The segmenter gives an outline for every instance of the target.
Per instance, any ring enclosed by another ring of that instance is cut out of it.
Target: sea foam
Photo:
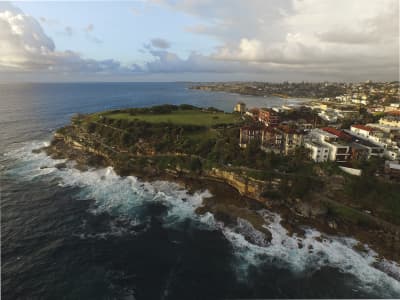
[[[5,155],[16,159],[15,166],[9,172],[27,180],[50,176],[60,179],[59,184],[63,186],[81,187],[78,199],[95,199],[96,206],[91,212],[95,214],[107,212],[113,215],[134,220],[143,220],[143,206],[147,203],[159,203],[168,208],[163,220],[163,226],[177,226],[187,219],[195,220],[205,228],[218,229],[232,245],[236,259],[235,266],[239,277],[245,277],[249,267],[267,263],[272,263],[299,273],[306,271],[315,270],[327,266],[336,268],[344,273],[351,274],[360,280],[360,288],[372,290],[378,289],[382,292],[382,296],[392,297],[396,295],[400,296],[400,266],[392,261],[378,260],[376,253],[371,250],[367,252],[359,252],[353,249],[358,242],[354,239],[332,236],[324,236],[316,230],[310,228],[305,230],[305,237],[300,237],[295,234],[291,236],[281,224],[281,216],[266,210],[257,211],[265,220],[265,228],[271,232],[272,238],[271,242],[267,241],[262,232],[258,231],[246,220],[239,219],[236,226],[230,227],[216,221],[211,213],[200,215],[196,214],[195,210],[202,205],[203,199],[212,195],[207,190],[191,194],[178,184],[165,181],[143,182],[132,176],[120,177],[111,167],[100,169],[91,169],[87,171],[79,171],[72,166],[59,170],[54,165],[64,160],[53,160],[43,153],[32,153],[32,150],[46,144],[35,142],[10,152]]]

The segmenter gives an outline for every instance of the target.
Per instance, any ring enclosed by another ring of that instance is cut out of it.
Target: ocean
[[[255,97],[190,90],[187,83],[55,83],[51,84],[0,84],[1,260],[1,299],[187,299],[268,298],[400,298],[400,265],[389,261],[378,261],[374,251],[359,253],[352,248],[358,242],[350,237],[324,236],[314,228],[305,228],[305,237],[291,236],[280,224],[280,215],[262,208],[258,212],[266,221],[266,226],[272,234],[272,242],[266,242],[263,235],[244,220],[239,220],[235,226],[229,226],[215,220],[212,214],[197,215],[195,211],[211,193],[206,189],[192,193],[176,183],[164,181],[146,182],[132,176],[119,177],[112,168],[77,170],[70,161],[67,168],[58,170],[55,165],[61,161],[31,151],[48,144],[55,129],[67,124],[73,114],[129,107],[141,107],[167,103],[172,104],[186,103],[204,107],[212,106],[230,112],[237,101],[244,101],[249,107],[281,105],[285,100],[275,97]],[[299,103],[301,99],[288,99],[287,103]]]

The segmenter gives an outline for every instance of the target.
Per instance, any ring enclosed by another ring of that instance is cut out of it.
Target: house
[[[329,160],[329,148],[321,143],[317,141],[307,140],[309,141],[304,142],[304,147],[308,149],[310,149],[310,157],[313,161],[318,162],[325,162]]]
[[[364,153],[366,159],[370,159],[372,157],[382,157],[384,153],[384,149],[380,146],[373,143],[365,139],[355,137],[353,142],[350,145],[354,151],[358,151],[360,153]]]
[[[239,146],[242,148],[246,148],[248,144],[252,141],[261,141],[263,134],[263,132],[264,128],[257,126],[245,126],[241,128],[240,129],[240,137]]]
[[[378,146],[384,149],[384,156],[389,159],[393,160],[397,159],[400,155],[400,150],[398,145],[396,141],[397,135],[391,133],[390,127],[378,124],[370,124],[366,126],[362,125],[352,125],[350,130],[355,137],[360,138],[364,138]]]
[[[266,152],[270,152],[281,153],[282,151],[282,143],[283,137],[282,133],[277,131],[276,128],[272,127],[265,127],[262,133],[262,136],[261,149]]]
[[[352,160],[367,160],[369,157],[369,149],[355,142],[353,143],[354,142],[350,143],[351,149],[351,156],[350,156]]]
[[[336,123],[338,120],[338,115],[332,110],[326,110],[318,113],[318,116],[325,121],[329,122],[330,123]]]
[[[282,136],[282,140],[281,149],[283,154],[288,155],[293,153],[296,148],[302,146],[303,144],[305,134],[304,130],[303,130],[285,125],[283,125],[276,128],[276,132],[280,134]]]
[[[385,166],[384,171],[387,176],[391,179],[395,179],[400,180],[400,166],[399,161],[385,161]]]
[[[237,112],[242,113],[242,114],[246,112],[246,104],[242,102],[238,102],[234,107],[234,111]]]
[[[339,118],[356,118],[359,114],[359,112],[360,111],[349,108],[336,108],[334,110],[336,114]]]
[[[315,126],[311,123],[299,122],[298,125],[299,129],[301,129],[305,131],[309,131],[313,129],[314,127]]]
[[[382,131],[387,133],[392,136],[394,136],[396,135],[400,137],[400,127],[393,127],[386,125],[382,125],[378,123],[369,123],[366,125],[375,129],[376,128]]]
[[[278,113],[270,109],[263,108],[259,110],[259,115],[258,117],[260,122],[264,123],[267,126],[275,126],[279,125],[280,119]]]
[[[386,106],[384,107],[384,111],[389,113],[393,113],[400,112],[398,109],[398,107],[394,106],[392,106],[392,104],[388,106]]]
[[[390,106],[391,107],[395,108],[400,109],[400,103],[391,103]]]
[[[318,141],[329,148],[329,160],[339,162],[345,162],[349,160],[351,153],[349,143],[339,138],[339,136],[321,129],[315,129],[310,132],[311,138]]]
[[[400,112],[394,112],[390,113],[386,116],[382,118],[379,120],[379,124],[393,127],[397,127],[400,128]]]
[[[342,130],[337,129],[332,127],[322,127],[324,128],[320,128],[324,131],[332,134],[338,137],[338,139],[340,139],[348,143],[352,141],[352,136],[346,133]]]
[[[245,114],[250,117],[254,119],[254,120],[258,120],[259,114],[259,109],[257,108],[252,108],[248,110],[248,112],[247,110]]]
[[[356,125],[352,125],[350,128],[350,130],[354,135],[362,137],[367,138],[369,137],[371,133],[374,129],[371,127],[363,125],[358,125],[358,124]]]
[[[351,144],[351,147],[358,151],[365,152],[368,159],[372,157],[382,157],[384,153],[384,148],[368,139],[372,136],[373,128],[369,126],[361,125],[352,125],[350,130],[343,130],[348,134],[352,136],[353,140]]]

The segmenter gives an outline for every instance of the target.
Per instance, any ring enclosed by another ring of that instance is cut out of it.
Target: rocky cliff
[[[55,158],[65,158],[77,161],[79,167],[84,168],[88,165],[93,166],[113,166],[120,174],[125,175],[129,174],[150,179],[159,179],[169,175],[175,178],[189,178],[193,180],[204,179],[225,183],[237,190],[243,198],[251,198],[266,206],[280,211],[283,216],[283,222],[289,231],[301,233],[300,226],[307,224],[334,235],[339,233],[353,236],[373,247],[377,252],[396,261],[400,261],[400,232],[396,226],[358,211],[357,215],[362,217],[363,224],[344,219],[332,214],[332,210],[349,209],[330,197],[333,192],[338,193],[333,187],[331,192],[328,184],[323,192],[311,194],[307,201],[296,199],[285,199],[277,201],[273,201],[264,196],[267,189],[279,190],[279,178],[272,179],[267,182],[249,177],[245,172],[232,171],[227,168],[212,168],[194,172],[179,165],[171,165],[166,168],[157,163],[158,152],[150,155],[138,155],[127,153],[104,143],[100,137],[90,134],[80,126],[68,126],[57,132],[50,146],[45,149],[49,155]],[[227,211],[235,211],[225,207],[222,211],[220,207],[215,212],[225,216]],[[255,217],[250,216],[261,231],[264,230]],[[136,166],[137,159],[144,159],[145,165]],[[186,158],[181,153],[175,157]],[[215,210],[215,205],[210,210]]]

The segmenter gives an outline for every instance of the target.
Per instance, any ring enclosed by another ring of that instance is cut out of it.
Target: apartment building
[[[339,138],[339,136],[321,129],[315,129],[310,132],[310,136],[312,140],[318,141],[323,145],[329,148],[329,160],[339,162],[345,162],[349,160],[351,154],[350,147],[348,143]]]
[[[259,110],[259,115],[258,117],[260,122],[264,123],[267,126],[275,126],[279,125],[280,119],[278,113],[271,109],[269,109],[263,108]]]
[[[310,158],[314,161],[318,163],[319,162],[325,162],[329,160],[329,148],[321,143],[317,141],[316,141],[309,140],[304,142],[304,147],[310,150]]]

